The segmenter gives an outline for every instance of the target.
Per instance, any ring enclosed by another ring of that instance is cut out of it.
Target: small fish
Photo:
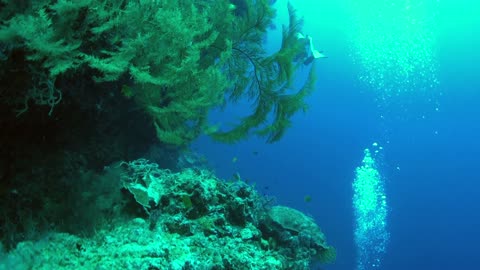
[[[237,157],[233,157],[232,159],[232,163],[236,163],[238,159]]]
[[[241,181],[241,177],[239,173],[237,172],[233,174],[233,178],[237,181]]]
[[[307,203],[311,202],[312,199],[310,195],[305,195],[304,197],[304,201]]]

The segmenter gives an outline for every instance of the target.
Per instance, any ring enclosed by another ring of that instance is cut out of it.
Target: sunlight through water
[[[424,1],[394,0],[390,1],[372,0],[364,0],[362,1],[349,1],[349,12],[352,20],[350,24],[353,56],[360,69],[359,78],[375,91],[378,91],[378,99],[386,99],[387,103],[393,98],[406,93],[415,92],[415,94],[434,89],[439,83],[437,77],[436,40],[438,9],[439,1]]]

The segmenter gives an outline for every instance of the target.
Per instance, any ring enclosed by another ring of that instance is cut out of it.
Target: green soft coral
[[[298,17],[293,7],[288,3],[289,19],[289,25],[283,28],[281,49],[267,57],[261,45],[266,29],[271,22],[274,14],[269,5],[264,1],[255,2],[249,1],[247,17],[239,23],[238,28],[242,30],[234,35],[236,39],[233,46],[233,56],[228,65],[229,73],[236,85],[229,91],[231,100],[237,101],[245,97],[253,102],[253,109],[252,113],[241,119],[240,123],[227,131],[215,132],[211,135],[216,139],[225,142],[236,142],[248,136],[252,133],[266,138],[267,142],[274,142],[279,140],[291,123],[290,119],[293,114],[300,110],[308,109],[303,99],[313,91],[315,82],[314,68],[310,68],[306,83],[300,89],[294,90],[293,85],[295,73],[301,64],[293,61],[295,57],[304,51],[304,45],[297,40],[297,35],[301,30],[302,22]]]
[[[39,1],[26,1],[21,5],[12,1],[3,2],[0,17],[4,22],[0,27],[0,45],[4,48],[23,51],[27,61],[31,63],[52,81],[66,75],[88,77],[98,82],[118,82],[129,87],[131,96],[151,118],[159,139],[163,142],[175,145],[186,145],[204,132],[222,142],[235,142],[253,134],[265,137],[269,142],[278,141],[290,124],[290,117],[297,111],[305,108],[304,97],[312,91],[314,78],[312,70],[305,86],[299,90],[292,88],[295,72],[300,65],[293,62],[294,57],[304,49],[295,37],[302,26],[293,9],[289,4],[290,25],[284,28],[281,50],[268,56],[262,46],[267,29],[276,13],[266,0],[244,0],[243,12],[234,11],[229,0],[166,0],[162,1],[140,0],[133,1],[99,0],[64,0],[52,1],[44,0]],[[254,102],[253,112],[227,131],[214,130],[207,122],[207,115],[211,109],[226,104],[226,96],[233,103],[245,98]]]

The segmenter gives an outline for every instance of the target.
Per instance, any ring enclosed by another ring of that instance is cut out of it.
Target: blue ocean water
[[[277,202],[304,211],[314,217],[325,233],[330,244],[337,248],[337,262],[332,265],[322,266],[322,269],[356,269],[355,223],[352,205],[352,183],[355,177],[355,168],[361,165],[364,150],[377,141],[383,148],[378,160],[378,168],[384,179],[389,212],[387,220],[390,239],[380,267],[367,269],[478,269],[480,264],[479,250],[480,236],[478,229],[480,225],[480,178],[478,170],[480,165],[480,83],[478,79],[480,58],[480,24],[473,11],[479,6],[470,1],[443,1],[439,6],[434,55],[438,64],[435,75],[440,83],[430,89],[391,97],[386,101],[381,99],[383,89],[375,89],[358,78],[365,67],[352,60],[352,43],[348,34],[349,20],[341,4],[297,0],[292,2],[306,21],[304,29],[314,38],[315,45],[325,51],[329,58],[319,60],[316,64],[318,80],[315,92],[307,101],[310,106],[308,113],[295,115],[293,126],[279,143],[265,144],[261,139],[253,139],[234,145],[221,145],[203,137],[195,143],[195,149],[206,155],[219,176],[227,179],[238,173],[244,180],[255,184],[262,193],[276,197]],[[285,22],[285,1],[278,1],[279,16],[277,30],[273,30],[266,45],[273,49],[277,46],[280,25]],[[249,109],[246,105],[227,112],[217,113],[211,116],[217,121],[227,122]],[[311,201],[307,202],[304,196],[311,196]]]

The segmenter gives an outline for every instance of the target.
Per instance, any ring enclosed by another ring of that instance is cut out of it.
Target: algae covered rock
[[[326,244],[325,237],[313,219],[294,209],[283,206],[271,206],[271,200],[261,195],[251,186],[242,181],[231,182],[221,181],[210,171],[188,169],[178,172],[161,169],[156,164],[145,159],[140,159],[109,167],[117,174],[123,190],[123,207],[107,226],[101,228],[93,235],[85,236],[59,232],[51,232],[34,241],[23,241],[7,253],[0,252],[0,270],[47,269],[169,269],[173,270],[194,269],[276,269],[303,270],[310,269],[313,262],[331,262],[335,256],[334,249]]]
[[[323,263],[334,262],[336,255],[335,249],[327,244],[325,236],[319,227],[312,218],[299,211],[289,207],[283,206],[273,206],[268,213],[271,223],[266,223],[269,226],[270,232],[279,243],[284,244],[292,248],[303,248],[313,255],[316,259]]]

